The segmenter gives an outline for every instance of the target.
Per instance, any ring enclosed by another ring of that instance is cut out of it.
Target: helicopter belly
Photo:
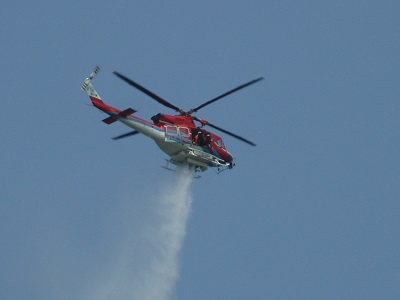
[[[156,142],[156,143],[162,151],[171,156],[186,150],[189,149],[190,144],[186,144],[175,142],[171,142],[170,140],[166,139],[158,139],[154,141]]]
[[[227,162],[211,154],[204,151],[201,147],[190,144],[185,144],[176,142],[172,142],[167,139],[163,140],[155,140],[160,149],[170,156],[169,162],[179,165],[183,164],[192,165],[200,168],[203,172],[209,167],[226,167],[231,166]]]

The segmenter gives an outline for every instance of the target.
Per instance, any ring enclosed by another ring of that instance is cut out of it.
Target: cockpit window
[[[222,139],[218,138],[216,142],[217,144],[220,148],[225,149],[224,143],[223,143]]]

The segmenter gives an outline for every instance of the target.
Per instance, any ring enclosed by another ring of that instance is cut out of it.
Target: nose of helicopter
[[[233,156],[228,152],[227,151],[226,157],[226,161],[230,163],[233,161]]]

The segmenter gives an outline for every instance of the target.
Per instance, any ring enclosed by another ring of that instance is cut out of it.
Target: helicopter
[[[144,87],[118,72],[113,72],[113,74],[159,103],[175,111],[175,115],[159,113],[151,117],[152,122],[140,118],[134,115],[137,111],[131,108],[120,110],[105,103],[93,86],[91,80],[98,74],[101,69],[97,65],[94,70],[85,80],[81,89],[87,93],[92,103],[92,105],[109,116],[101,121],[109,125],[119,121],[133,129],[133,131],[114,137],[113,140],[117,140],[141,133],[154,140],[161,150],[168,155],[167,164],[164,168],[172,171],[176,171],[168,165],[171,164],[178,166],[183,166],[198,172],[202,172],[208,169],[208,167],[216,168],[217,173],[230,169],[234,167],[233,157],[227,150],[221,137],[210,131],[204,129],[205,125],[235,138],[252,146],[256,146],[256,144],[240,136],[193,115],[204,107],[257,82],[265,78],[260,77],[243,84],[196,107],[186,111],[172,104]],[[197,126],[195,122],[200,123]]]

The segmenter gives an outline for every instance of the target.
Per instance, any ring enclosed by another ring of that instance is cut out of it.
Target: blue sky
[[[136,238],[149,223],[156,197],[176,179],[161,167],[165,156],[152,141],[141,135],[116,142],[109,139],[128,130],[121,124],[107,126],[100,121],[105,116],[87,105],[88,100],[79,86],[97,63],[103,68],[93,82],[105,102],[122,109],[129,107],[138,110],[138,116],[148,119],[155,113],[169,111],[115,77],[111,72],[116,70],[134,79],[177,106],[189,109],[251,79],[263,76],[267,79],[203,109],[198,116],[256,142],[255,148],[223,135],[226,146],[236,159],[237,166],[231,171],[216,175],[211,169],[192,185],[193,202],[180,259],[180,276],[172,298],[184,299],[395,299],[400,297],[400,245],[399,162],[400,3],[396,1],[349,1],[135,1],[71,1],[62,3],[51,1],[5,1],[0,12],[1,147],[0,192],[0,298],[5,299],[90,299],[111,274],[125,240]],[[136,244],[133,250],[140,265],[140,254],[146,249]]]

